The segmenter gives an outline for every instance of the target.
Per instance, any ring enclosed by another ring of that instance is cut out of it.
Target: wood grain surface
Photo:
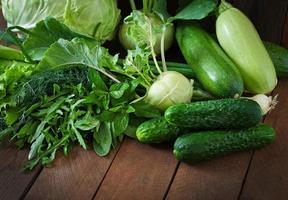
[[[119,151],[99,190],[96,195],[95,200],[102,199],[161,199],[163,198],[175,171],[178,163],[172,154],[171,146],[167,145],[160,145],[154,146],[142,144],[132,139],[126,138]]]
[[[24,196],[27,192],[41,171],[42,168],[38,167],[33,171],[28,173],[22,171],[24,165],[27,160],[28,152],[27,150],[18,150],[13,144],[7,143],[5,144],[1,144],[0,155],[0,200],[15,200]]]
[[[60,196],[62,200],[63,199],[67,199],[71,200],[75,199],[88,200],[92,199],[95,192],[99,186],[116,154],[118,150],[115,150],[106,157],[100,157],[96,155],[94,151],[90,150],[85,152],[81,147],[75,147],[69,155],[69,158],[59,154],[57,159],[52,165],[47,168],[44,168],[31,189],[27,195],[25,199],[31,199],[36,200],[40,199],[51,200],[59,199]]]

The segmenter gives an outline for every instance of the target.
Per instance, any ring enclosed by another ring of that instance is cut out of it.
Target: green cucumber
[[[238,97],[242,94],[244,86],[242,78],[236,66],[220,47],[213,38],[195,23],[182,23],[178,25],[176,33],[176,38],[182,53],[184,56],[186,61],[192,68],[195,73],[197,78],[206,90],[216,97],[223,98],[234,97]]]
[[[176,139],[180,131],[180,129],[176,126],[174,126],[170,124],[166,121],[164,117],[159,117],[161,118],[155,118],[147,121],[143,123],[137,128],[136,135],[139,141],[143,143],[155,143],[168,142],[172,141]]]
[[[194,163],[200,161],[208,160],[220,156],[227,155],[231,153],[255,149],[260,148],[272,143],[274,140],[276,135],[274,129],[268,125],[262,124],[255,127],[243,130],[225,131],[210,131],[193,133],[184,135],[180,137],[175,141],[173,153],[178,160]]]
[[[203,101],[186,104],[180,104],[172,106],[167,109],[165,113],[165,119],[170,123],[176,126],[183,127],[188,127],[192,130],[203,130],[226,129],[235,129],[248,128],[256,125],[261,122],[262,118],[262,113],[261,108],[258,103],[252,100],[248,99],[219,99],[217,100]]]
[[[288,77],[288,49],[285,48],[273,43],[269,42],[264,42],[264,44],[275,66],[277,77]]]

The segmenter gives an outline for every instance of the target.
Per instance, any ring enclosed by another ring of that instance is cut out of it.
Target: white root
[[[263,94],[259,94],[257,95],[256,95],[248,99],[250,99],[256,101],[260,106],[262,110],[262,114],[265,115],[270,112],[274,109],[275,109],[276,106],[278,102],[277,97],[278,99],[278,94],[273,97],[274,96],[267,96]]]

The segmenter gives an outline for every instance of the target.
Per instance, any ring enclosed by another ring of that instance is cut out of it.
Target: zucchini
[[[271,92],[275,87],[277,83],[276,71],[272,61],[260,38],[260,37],[251,21],[238,9],[233,7],[232,5],[223,0],[219,7],[219,15],[216,24],[216,32],[219,43],[225,51],[237,66],[244,80],[245,88],[250,92],[256,94],[265,94]]]
[[[196,24],[194,23],[182,23],[178,25],[176,32],[176,38],[182,53],[184,56],[186,61],[192,68],[195,73],[197,78],[203,86],[206,91],[210,92],[214,96],[220,98],[237,97],[241,96],[244,87],[242,78],[236,66],[224,52],[212,37]]]
[[[288,49],[285,48],[273,43],[269,42],[264,42],[264,44],[275,66],[277,77],[288,77]]]
[[[176,139],[180,131],[180,129],[176,126],[170,124],[166,121],[164,117],[159,117],[161,118],[155,118],[147,121],[143,123],[137,128],[136,135],[139,141],[143,143],[155,143],[168,142],[172,141]]]
[[[173,153],[177,159],[182,161],[191,162],[191,163],[211,159],[215,157],[226,155],[236,152],[257,149],[265,146],[272,143],[275,139],[275,133],[274,129],[270,125],[262,124],[255,127],[243,130],[223,131],[210,131],[193,133],[184,135],[180,137],[175,141]]]
[[[203,130],[226,129],[237,129],[248,128],[254,126],[260,122],[262,118],[262,113],[261,108],[258,103],[252,100],[248,99],[219,99],[217,100],[203,101],[187,104],[180,104],[172,106],[167,109],[165,113],[165,119],[170,123],[176,126],[183,127],[188,127],[192,130]]]

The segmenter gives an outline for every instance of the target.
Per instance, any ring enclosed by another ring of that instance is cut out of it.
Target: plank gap
[[[237,198],[237,200],[240,200],[241,195],[243,191],[245,183],[246,183],[246,181],[251,165],[255,152],[255,151],[254,149],[251,153],[250,159],[248,164],[246,172],[243,178],[243,182],[242,182],[239,194]]]
[[[31,180],[27,186],[24,191],[19,198],[21,200],[25,199],[26,195],[27,195],[34,184],[39,176],[43,170],[44,167],[41,167],[37,173],[33,176]]]
[[[94,199],[97,194],[97,193],[99,190],[109,171],[115,159],[118,154],[118,153],[121,148],[123,143],[127,136],[125,136],[118,148],[117,151],[114,156],[111,162],[104,175],[101,181],[100,182],[99,186],[98,187],[94,193],[92,198],[90,199],[92,200]]]
[[[172,184],[174,180],[178,170],[181,163],[179,160],[178,162],[174,172],[172,176],[169,184],[165,193],[164,194],[163,199],[166,199]]]

